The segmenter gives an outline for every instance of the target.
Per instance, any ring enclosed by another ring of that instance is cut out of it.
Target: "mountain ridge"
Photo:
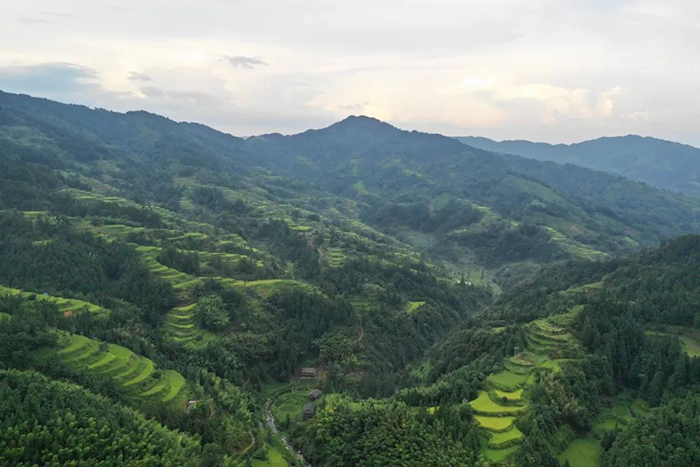
[[[700,196],[700,149],[690,145],[648,136],[626,135],[627,136],[604,137],[571,144],[553,144],[523,140],[511,140],[497,141],[482,137],[456,137],[457,140],[471,146],[501,153],[513,154],[538,160],[549,160],[560,163],[569,163],[593,169],[619,174],[631,179],[642,181],[656,187],[682,193],[696,197]]]
[[[598,257],[628,251],[640,245],[652,245],[665,238],[700,230],[700,202],[648,187],[622,177],[572,165],[564,165],[482,150],[442,135],[403,130],[369,116],[351,116],[326,127],[291,135],[270,134],[244,139],[196,123],[178,122],[144,112],[117,113],[4,93],[0,95],[0,118],[5,123],[0,142],[27,160],[52,159],[54,164],[67,164],[71,171],[97,174],[116,189],[153,203],[168,199],[174,209],[192,195],[191,183],[230,190],[248,186],[238,197],[242,203],[274,175],[287,187],[273,187],[291,198],[299,198],[299,190],[313,190],[315,198],[330,195],[343,211],[326,205],[322,212],[345,222],[360,222],[440,259],[455,274],[490,278],[488,272],[511,265],[533,265],[580,255]],[[37,145],[25,136],[28,130],[50,150],[37,151]],[[195,182],[187,179],[201,170],[214,171]],[[94,164],[115,165],[118,172],[108,174]],[[527,248],[508,247],[525,243]],[[117,183],[112,178],[120,171]]]

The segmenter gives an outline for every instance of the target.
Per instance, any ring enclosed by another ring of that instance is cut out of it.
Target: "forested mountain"
[[[700,196],[700,149],[688,145],[647,137],[629,135],[621,137],[606,137],[574,144],[556,144],[538,143],[521,140],[507,140],[499,142],[484,137],[460,137],[456,139],[470,146],[494,152],[518,155],[544,161],[552,161],[562,164],[575,164],[582,167],[619,174],[633,180],[639,180],[655,187],[682,193],[692,196]]]
[[[48,163],[56,167],[81,165],[81,176],[89,176],[138,202],[155,203],[177,210],[180,202],[204,194],[196,184],[239,190],[235,200],[241,208],[263,189],[302,208],[342,224],[362,223],[409,245],[418,252],[427,252],[457,278],[464,276],[472,283],[495,282],[504,287],[537,264],[573,257],[602,257],[700,230],[700,201],[657,190],[619,177],[571,166],[564,166],[467,148],[448,137],[401,130],[368,117],[351,117],[330,127],[291,136],[267,135],[243,140],[196,124],[178,123],[143,112],[121,114],[3,93],[2,104],[6,111],[2,144],[20,154],[23,161]],[[218,203],[209,192],[207,202]]]
[[[361,219],[437,257],[459,265],[461,270],[496,269],[496,281],[503,285],[513,273],[505,265],[526,262],[544,262],[576,256],[598,257],[626,251],[683,233],[695,232],[698,228],[698,201],[658,190],[620,177],[569,165],[565,166],[513,156],[497,154],[459,145],[452,139],[437,135],[403,131],[377,120],[365,117],[350,117],[327,128],[291,136],[269,135],[248,139],[246,146],[252,152],[259,153],[270,166],[283,170],[318,187],[357,201]]]
[[[691,234],[652,250],[639,247],[700,229],[700,202],[612,175],[478,150],[443,136],[403,131],[373,119],[355,116],[329,127],[292,136],[270,135],[241,139],[196,124],[176,122],[144,112],[117,113],[0,92],[0,392],[17,413],[0,421],[0,463],[62,465],[69,459],[145,465],[313,466],[469,466],[503,462],[524,466],[555,465],[581,445],[610,466],[647,456],[627,445],[647,436],[646,422],[666,433],[686,425],[692,434],[700,362],[691,356],[696,340],[700,240]],[[668,439],[677,451],[658,450],[654,465],[694,465],[690,437]],[[504,285],[505,293],[496,297],[494,281]],[[49,450],[58,439],[66,449]]]

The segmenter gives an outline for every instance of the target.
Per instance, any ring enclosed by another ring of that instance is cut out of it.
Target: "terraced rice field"
[[[163,327],[164,337],[171,342],[179,344],[189,348],[202,348],[209,342],[214,339],[214,335],[200,328],[197,323],[196,304],[188,305],[174,308],[166,314]]]
[[[623,393],[615,397],[612,406],[601,410],[594,427],[595,434],[601,436],[607,431],[613,430],[617,427],[621,428],[631,422],[634,417],[644,415],[648,410],[646,403],[639,399],[632,399],[631,395]]]
[[[102,316],[106,317],[111,311],[101,307],[92,303],[76,299],[39,294],[31,292],[21,291],[18,289],[0,286],[0,295],[22,296],[24,298],[28,298],[32,296],[37,300],[45,300],[56,304],[60,312],[67,316],[84,312],[92,313],[98,316]]]
[[[493,432],[502,432],[507,431],[512,428],[515,421],[515,417],[508,417],[488,416],[476,415],[475,418],[479,425],[484,428]]]
[[[505,399],[510,402],[517,402],[522,400],[523,392],[522,388],[515,391],[509,392],[496,389],[495,388],[494,393],[498,398]]]
[[[515,391],[527,382],[528,374],[519,374],[509,370],[505,370],[498,373],[489,375],[487,381],[495,387],[505,391]]]
[[[146,265],[152,273],[168,282],[175,287],[181,286],[186,283],[189,283],[196,280],[195,277],[163,265],[157,261],[157,257],[161,250],[161,247],[149,246],[138,246],[136,249],[142,256]]]
[[[518,412],[524,409],[524,406],[508,405],[502,405],[492,400],[488,392],[484,391],[481,391],[476,399],[470,402],[469,405],[474,409],[475,413],[489,415],[493,414],[497,415],[502,414],[508,414]]]
[[[59,331],[58,350],[50,353],[75,370],[111,379],[122,387],[130,397],[137,401],[155,400],[170,404],[181,406],[189,395],[189,389],[183,376],[174,370],[168,370],[158,371],[152,360],[138,355],[126,348],[118,345],[101,343],[81,335],[71,334]]]
[[[482,446],[481,452],[482,456],[487,458],[491,461],[496,463],[504,461],[516,452],[520,448],[517,445],[506,448],[500,449],[493,449],[488,447],[488,443],[484,442]]]
[[[340,248],[329,248],[326,254],[326,257],[328,261],[328,265],[331,267],[339,267],[343,265],[347,258],[347,257]]]
[[[497,449],[501,446],[506,445],[510,445],[511,442],[521,440],[524,436],[522,432],[515,426],[511,429],[503,432],[499,432],[493,433],[489,442],[489,446],[493,449]]]
[[[244,287],[253,290],[263,298],[266,298],[277,291],[285,289],[297,289],[302,288],[309,292],[320,292],[316,288],[308,284],[294,280],[282,279],[265,279],[267,280],[247,281],[237,281],[234,285]]]
[[[568,333],[567,326],[573,317],[574,313],[568,315],[559,315],[546,319],[534,321],[525,326],[528,348],[519,354],[505,359],[503,363],[504,370],[487,376],[483,390],[469,404],[476,414],[475,419],[483,432],[481,451],[482,456],[492,462],[498,463],[502,462],[515,453],[524,439],[524,435],[515,424],[520,413],[528,411],[529,389],[534,383],[536,373],[546,371],[560,371],[561,365],[581,354],[580,344]]]

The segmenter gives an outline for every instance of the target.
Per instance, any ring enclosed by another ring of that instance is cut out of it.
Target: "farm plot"
[[[174,308],[166,314],[163,326],[164,335],[165,339],[174,343],[182,345],[186,347],[195,349],[202,348],[209,342],[214,339],[214,335],[211,333],[202,329],[198,325],[198,319],[196,311],[196,303],[188,305]]]
[[[504,359],[502,371],[489,375],[484,382],[484,389],[469,404],[476,414],[474,418],[482,431],[481,455],[493,463],[503,462],[516,452],[525,435],[515,425],[518,415],[528,410],[529,389],[534,383],[536,374],[540,372],[555,372],[561,370],[561,365],[572,359],[560,358],[564,356],[572,357],[580,353],[580,345],[569,333],[566,327],[573,317],[567,314],[534,321],[525,326],[528,347],[515,356]]]
[[[588,438],[586,439],[579,439],[572,442],[563,453],[558,456],[559,460],[563,465],[567,460],[572,467],[598,467],[601,462],[601,457],[603,449],[599,442],[595,439]]]
[[[109,344],[90,339],[84,336],[58,331],[58,350],[46,351],[46,354],[55,357],[76,371],[111,379],[123,389],[128,396],[137,402],[154,400],[169,404],[182,405],[189,395],[189,388],[183,376],[174,370],[159,370],[150,359],[136,354],[127,348],[113,344]]]
[[[525,408],[524,406],[506,405],[502,405],[496,402],[494,402],[486,391],[481,391],[476,399],[468,403],[476,413],[489,415],[492,414],[500,415],[505,414],[510,414],[521,411]]]
[[[31,292],[22,291],[18,289],[0,286],[0,296],[4,295],[19,296],[26,299],[31,299],[48,301],[56,304],[60,312],[66,317],[79,313],[87,312],[103,317],[109,316],[110,310],[88,302],[77,299],[60,297],[56,296],[51,296],[47,294],[39,294]]]

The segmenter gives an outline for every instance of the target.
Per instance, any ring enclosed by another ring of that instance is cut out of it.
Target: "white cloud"
[[[669,0],[662,4],[648,0],[618,0],[587,2],[571,0],[496,0],[486,3],[476,0],[301,0],[290,2],[279,0],[121,0],[108,4],[86,0],[69,0],[58,5],[50,0],[5,4],[0,25],[0,88],[122,110],[138,107],[179,119],[196,120],[239,135],[271,131],[292,132],[330,123],[351,113],[367,113],[405,127],[454,134],[483,134],[490,137],[568,141],[622,133],[642,133],[699,144],[700,96],[696,91],[700,72],[697,56],[700,39],[700,3],[688,0]],[[55,70],[58,85],[51,85],[50,75],[21,81],[16,73],[55,62],[72,63],[89,76],[74,70]]]

